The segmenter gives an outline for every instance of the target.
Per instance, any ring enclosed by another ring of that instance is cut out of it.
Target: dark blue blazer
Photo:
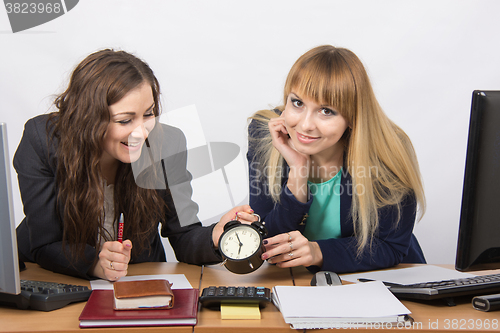
[[[341,238],[337,239],[315,240],[320,246],[323,256],[323,267],[312,266],[307,268],[313,271],[324,270],[343,273],[379,269],[393,266],[402,263],[426,263],[423,253],[416,238],[412,233],[416,216],[417,205],[414,195],[408,195],[401,204],[400,221],[396,224],[398,213],[397,207],[388,206],[379,210],[379,227],[369,247],[359,256],[357,252],[357,240],[354,234],[353,220],[350,213],[352,200],[352,182],[349,174],[342,172],[341,182],[342,188],[340,203]],[[247,155],[249,166],[250,205],[266,224],[270,237],[279,234],[295,230],[303,232],[313,197],[306,203],[299,202],[288,189],[286,185],[288,177],[288,165],[283,165],[285,175],[282,180],[282,191],[279,204],[275,204],[269,195],[264,181],[260,176],[262,171],[254,160],[254,148],[250,143]],[[249,135],[255,139],[257,134],[253,121],[249,127]]]

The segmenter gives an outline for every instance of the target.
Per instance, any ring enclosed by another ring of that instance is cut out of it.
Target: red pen
[[[122,212],[119,219],[118,230],[118,242],[122,243],[123,239],[123,235],[124,219],[123,214]]]

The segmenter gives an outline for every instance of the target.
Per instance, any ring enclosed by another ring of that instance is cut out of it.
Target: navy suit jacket
[[[379,269],[393,266],[402,263],[425,263],[425,259],[416,237],[412,234],[416,216],[417,205],[414,196],[407,196],[401,205],[400,221],[396,224],[398,213],[396,207],[388,206],[379,210],[379,226],[371,245],[359,257],[357,251],[357,240],[354,234],[353,220],[350,213],[352,200],[352,184],[350,175],[343,170],[341,180],[340,216],[341,226],[341,238],[337,239],[315,240],[320,246],[323,256],[323,267],[314,266],[308,267],[311,271],[324,270],[343,273]],[[306,203],[299,202],[286,186],[288,171],[288,166],[284,164],[285,174],[282,180],[282,191],[279,204],[275,204],[269,195],[265,184],[260,176],[261,170],[254,160],[254,148],[250,142],[247,155],[249,166],[250,205],[266,224],[270,236],[297,230],[303,232],[305,227],[301,222],[307,223],[307,214],[310,208],[313,197],[310,193],[310,200]],[[255,129],[254,120],[249,127],[249,136],[258,139],[259,134]]]

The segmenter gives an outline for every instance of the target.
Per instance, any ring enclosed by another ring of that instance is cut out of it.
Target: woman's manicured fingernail
[[[263,244],[266,245],[268,244],[268,240],[263,240]]]
[[[268,258],[268,254],[264,253],[263,255],[262,253],[262,260],[266,260]]]

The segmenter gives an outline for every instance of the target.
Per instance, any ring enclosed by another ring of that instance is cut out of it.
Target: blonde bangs
[[[334,107],[341,115],[350,120],[356,109],[356,89],[353,76],[349,67],[345,59],[340,53],[343,49],[331,48],[330,52],[320,52],[312,55],[308,53],[299,58],[292,68],[286,80],[284,92],[284,102],[286,103],[288,96],[292,91],[301,97],[305,97],[313,100],[320,105],[328,105]]]

